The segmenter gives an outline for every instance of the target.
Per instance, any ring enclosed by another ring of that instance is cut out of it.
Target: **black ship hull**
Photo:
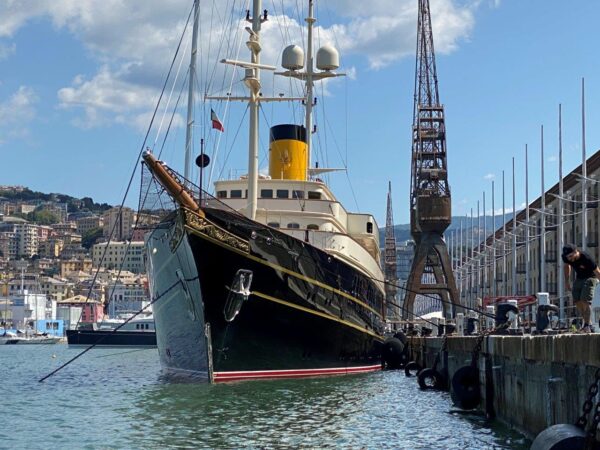
[[[98,347],[145,347],[152,348],[157,346],[155,331],[125,331],[99,330],[66,330],[68,346],[89,346],[94,345]]]
[[[367,372],[381,369],[380,349],[383,338],[382,306],[384,297],[374,282],[359,271],[309,244],[230,212],[219,210],[207,210],[205,218],[183,211],[152,232],[147,241],[152,296],[155,300],[154,309],[158,347],[162,365],[169,372],[220,382],[264,378],[283,378]],[[242,276],[247,282],[250,274],[251,281],[244,292]]]

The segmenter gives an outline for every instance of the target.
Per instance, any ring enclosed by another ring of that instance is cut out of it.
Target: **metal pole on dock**
[[[460,233],[459,240],[460,244],[459,249],[460,276],[460,293],[461,303],[464,304],[463,293],[464,295],[463,289],[464,279],[465,279],[464,275],[464,271],[463,250],[464,252],[463,243],[463,220],[461,217],[460,224]]]
[[[502,294],[507,295],[508,288],[507,269],[507,262],[506,255],[507,257],[506,238],[506,220],[505,197],[505,172],[506,171],[502,170],[502,216],[503,227],[502,242],[502,275],[503,287]]]
[[[469,263],[470,269],[469,271],[470,275],[470,284],[471,288],[469,294],[469,306],[473,305],[472,299],[473,301],[473,295],[475,287],[474,279],[475,275],[474,270],[474,238],[473,215],[473,208],[471,208],[470,227],[470,232],[471,236],[470,238],[471,246],[470,259]]]
[[[497,275],[496,258],[496,246],[495,213],[495,184],[493,179],[492,181],[492,263],[493,277],[492,275],[493,286],[492,288],[493,296],[497,296],[497,284],[496,279]]]
[[[581,213],[582,211],[581,224],[581,230],[582,242],[581,247],[583,251],[587,251],[587,175],[586,152],[585,129],[585,91],[584,78],[582,78],[581,91],[582,113],[582,179],[581,184],[582,196]]]
[[[546,244],[545,235],[546,229],[545,222],[545,204],[544,159],[544,132],[543,125],[541,125],[541,201],[540,234],[540,265],[539,282],[540,292],[546,292],[546,271],[545,267],[546,255]]]
[[[513,156],[512,161],[512,188],[513,212],[512,229],[513,233],[512,246],[512,295],[517,295],[517,280],[516,276],[517,270],[517,249],[516,210],[516,203],[515,180],[515,159]]]
[[[484,237],[483,242],[483,297],[485,297],[487,293],[488,285],[488,269],[487,246],[487,235],[486,212],[486,194],[484,190],[483,195],[483,227],[484,231],[483,233]]]
[[[525,228],[525,295],[531,295],[530,270],[530,223],[530,216],[528,182],[528,146],[529,145],[525,144],[525,201],[526,205]]]
[[[563,184],[562,163],[562,105],[559,103],[559,135],[558,139],[559,147],[559,187],[558,210],[558,215],[557,252],[561,251],[564,244],[563,204],[564,188]],[[557,272],[558,282],[559,308],[559,319],[562,323],[565,319],[565,290],[563,272],[563,262],[561,257],[557,254],[558,268],[558,274]]]
[[[477,204],[477,236],[476,240],[477,244],[477,297],[481,296],[482,289],[481,256],[480,246],[481,240],[481,222],[480,207],[480,203],[478,199]]]

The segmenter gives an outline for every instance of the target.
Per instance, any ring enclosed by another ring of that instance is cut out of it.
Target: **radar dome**
[[[292,70],[297,70],[301,69],[304,65],[304,53],[301,47],[294,45],[290,45],[284,49],[282,56],[282,65],[285,69]]]
[[[319,49],[316,56],[316,64],[318,69],[321,70],[330,71],[339,68],[339,53],[333,46],[329,45],[325,45]]]

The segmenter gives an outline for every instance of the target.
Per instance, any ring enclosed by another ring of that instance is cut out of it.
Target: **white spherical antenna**
[[[290,45],[284,49],[282,56],[282,66],[286,69],[294,71],[303,68],[304,64],[304,53],[301,47],[294,45]]]
[[[339,58],[339,53],[333,46],[326,44],[318,50],[316,57],[316,64],[318,69],[328,71],[335,70],[340,67]]]

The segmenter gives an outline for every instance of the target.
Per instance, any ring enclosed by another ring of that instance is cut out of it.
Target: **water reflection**
[[[0,382],[4,402],[11,414],[4,414],[0,435],[0,448],[236,448],[322,448],[397,449],[528,449],[528,443],[521,436],[495,424],[491,426],[480,417],[449,413],[453,409],[448,393],[420,392],[414,379],[407,379],[401,372],[391,372],[300,380],[255,381],[221,385],[165,383],[161,376],[156,351],[125,352],[113,350],[91,351],[44,383],[37,383],[39,378],[74,356],[79,351],[62,346],[34,348],[0,349],[0,361],[5,370]]]
[[[436,449],[529,448],[521,437],[506,430],[493,430],[481,419],[469,419],[448,413],[450,407],[448,395],[443,393],[418,391],[416,384],[399,373],[386,373],[299,380],[258,381],[221,385],[160,384],[150,387],[140,398],[140,406],[133,422],[131,439],[135,442],[140,440],[151,446],[190,446],[221,448],[323,447]]]

